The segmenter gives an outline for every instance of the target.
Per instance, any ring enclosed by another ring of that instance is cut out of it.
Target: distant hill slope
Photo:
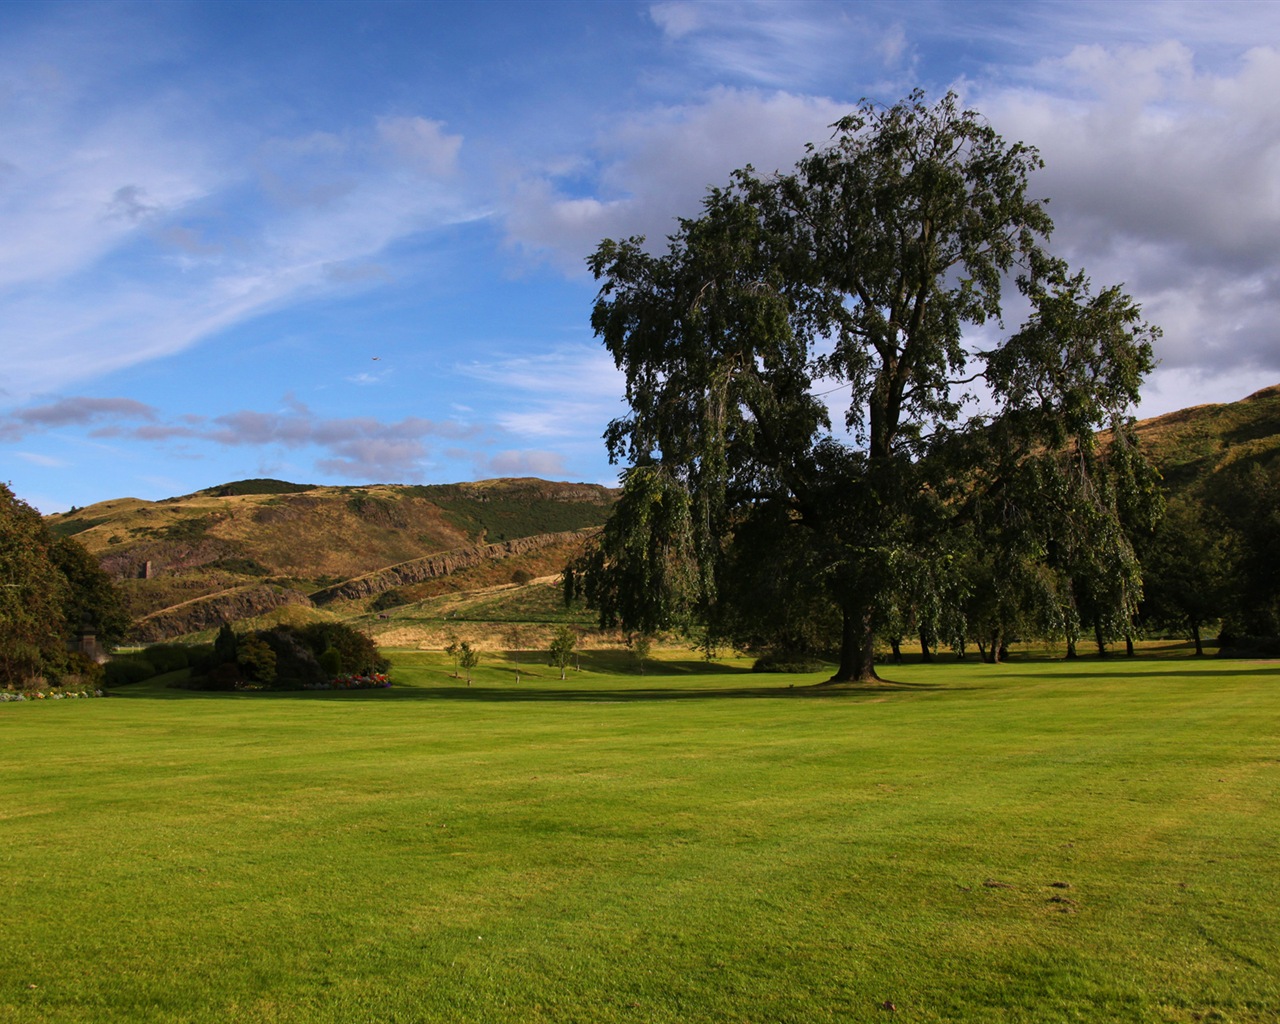
[[[1237,472],[1252,464],[1268,465],[1280,456],[1280,384],[1261,390],[1238,402],[1196,406],[1138,422],[1137,429],[1143,451],[1161,473],[1166,491],[1171,494],[1194,492],[1212,486],[1215,475],[1225,472]]]
[[[602,486],[522,478],[433,486],[374,485],[357,487],[320,487],[274,480],[243,480],[156,502],[125,497],[47,518],[50,529],[60,536],[75,536],[121,582],[134,616],[168,624],[148,630],[150,640],[159,632],[170,634],[188,617],[217,616],[225,604],[227,612],[255,614],[256,604],[302,601],[310,594],[402,564],[491,545],[494,559],[512,557],[505,543],[601,526],[615,499],[615,491]],[[177,605],[185,609],[175,615],[156,615]]]

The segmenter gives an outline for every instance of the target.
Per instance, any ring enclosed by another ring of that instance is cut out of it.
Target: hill
[[[1160,471],[1168,494],[1197,493],[1212,485],[1219,474],[1240,472],[1251,465],[1269,466],[1280,457],[1280,384],[1260,390],[1238,402],[1195,406],[1138,422],[1137,429],[1143,451]]]
[[[480,586],[543,575],[550,564],[561,565],[582,540],[578,532],[602,525],[615,498],[613,490],[602,486],[522,478],[433,486],[322,487],[274,480],[239,481],[156,502],[123,497],[47,518],[53,533],[78,539],[119,582],[138,625],[137,638],[150,641],[209,628],[221,621],[255,616],[285,604],[329,603],[382,597],[387,604],[399,603],[389,591],[466,571]]]

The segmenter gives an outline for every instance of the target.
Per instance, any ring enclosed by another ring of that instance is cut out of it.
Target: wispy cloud
[[[92,426],[88,436],[100,439],[127,439],[161,446],[173,442],[229,448],[248,447],[269,451],[310,451],[315,457],[314,467],[322,474],[360,479],[422,479],[432,453],[430,440],[477,440],[480,428],[456,421],[407,417],[388,423],[373,417],[323,417],[292,397],[286,397],[283,408],[270,412],[242,410],[203,421],[196,417],[181,417],[174,421],[164,420],[154,408],[129,399],[68,397],[50,403],[21,408],[0,419],[0,439],[18,440],[37,429]],[[45,456],[31,455],[29,461],[53,465]]]
[[[877,70],[901,66],[910,48],[900,26],[890,19],[866,17],[874,8],[861,5],[854,7],[799,1],[698,3],[682,1],[652,4],[649,15],[682,59],[720,77],[770,88],[818,87],[837,69],[866,64]]]
[[[847,106],[823,99],[780,92],[716,88],[693,103],[642,110],[622,119],[596,140],[590,180],[595,194],[574,194],[568,190],[585,175],[580,164],[565,164],[570,173],[563,177],[550,168],[546,174],[526,176],[514,190],[505,221],[510,245],[529,254],[549,258],[571,273],[582,273],[584,260],[603,238],[643,234],[657,244],[677,228],[677,217],[696,215],[708,186],[725,184],[731,171],[750,163],[763,173],[790,169],[801,155],[807,142],[829,138],[831,123],[849,111]]]
[[[467,196],[467,181],[456,173],[463,139],[439,121],[415,116],[381,116],[340,130],[256,136],[224,123],[196,97],[163,91],[150,95],[123,94],[103,87],[120,70],[104,60],[87,60],[69,73],[42,77],[31,58],[9,51],[13,80],[0,111],[0,300],[5,312],[6,360],[0,371],[0,388],[15,401],[174,352],[285,303],[382,284],[395,276],[384,255],[394,241],[478,216]]]

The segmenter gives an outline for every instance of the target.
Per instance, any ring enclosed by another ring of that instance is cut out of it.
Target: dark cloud
[[[137,223],[156,211],[158,207],[145,200],[146,190],[136,185],[127,185],[117,189],[108,205],[108,216],[125,220],[133,223]]]
[[[70,425],[84,425],[107,418],[154,421],[157,417],[157,410],[151,406],[133,399],[113,398],[69,397],[44,405],[30,406],[13,413],[14,419],[33,426],[52,427]]]
[[[136,421],[154,422],[158,416],[154,407],[132,399],[112,398],[68,397],[44,404],[16,409],[0,420],[0,439],[15,442],[34,430],[67,427],[82,427],[105,422],[109,425],[100,429],[120,428],[121,422]]]
[[[246,410],[215,418],[215,427],[203,436],[221,445],[281,446],[288,448],[316,447],[328,453],[316,462],[317,468],[326,475],[386,480],[397,479],[417,480],[421,477],[423,464],[430,454],[426,438],[459,439],[476,436],[479,428],[448,421],[440,422],[418,417],[408,417],[388,424],[371,417],[329,418],[318,416],[302,403],[289,396],[285,401],[289,411],[282,413],[264,413]]]

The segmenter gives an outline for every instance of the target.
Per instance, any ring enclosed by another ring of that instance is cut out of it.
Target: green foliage
[[[347,503],[349,510],[361,518],[377,525],[399,528],[406,526],[407,522],[398,500],[383,496],[359,493],[349,499]]]
[[[466,673],[467,686],[472,684],[472,671],[479,663],[479,651],[466,641],[462,641],[459,645],[458,658],[459,665]]]
[[[64,515],[47,521],[48,528],[51,534],[56,537],[70,537],[88,530],[109,520],[105,517],[98,517],[70,518],[78,511],[74,508]]]
[[[406,488],[407,492],[429,499],[441,508],[457,527],[478,540],[483,538],[490,542],[577,530],[600,525],[607,517],[608,505],[593,491],[576,500],[549,490],[541,481],[514,482],[482,490],[472,485],[430,485]]]
[[[1232,633],[1257,637],[1280,637],[1280,460],[1267,466],[1253,465],[1220,481],[1215,503],[1216,510],[1229,529],[1229,574],[1225,583],[1227,601],[1223,615],[1226,629]]]
[[[132,623],[122,595],[107,573],[102,570],[96,558],[74,539],[64,537],[54,541],[49,550],[51,560],[67,582],[63,607],[63,618],[70,631],[84,630],[93,632],[99,644],[107,650],[114,648],[124,637]]]
[[[142,653],[127,656],[111,658],[103,667],[105,686],[114,687],[137,683],[150,678],[158,674],[156,666]]]
[[[7,486],[0,484],[0,686],[23,687],[26,682],[60,666],[65,652],[65,604],[68,598],[68,583],[52,560],[53,541],[38,513],[15,495]]]
[[[300,493],[314,489],[315,485],[305,484],[297,484],[269,478],[255,478],[231,482],[200,492],[221,497],[241,495],[276,494]]]
[[[298,636],[317,657],[330,649],[336,650],[340,656],[342,665],[341,671],[358,674],[371,674],[385,672],[389,666],[387,659],[381,654],[372,638],[360,630],[341,622],[328,621],[311,623],[297,629]]]
[[[164,674],[188,667],[191,663],[192,648],[178,644],[155,644],[146,647],[143,657],[155,667],[156,674]]]
[[[572,628],[563,625],[556,628],[553,634],[549,649],[552,665],[560,669],[560,679],[565,680],[567,667],[571,663],[578,641],[578,636]]]
[[[690,497],[686,488],[660,465],[646,465],[629,468],[623,476],[623,491],[598,542],[566,577],[567,597],[573,597],[577,588],[598,611],[602,628],[611,628],[619,624],[646,632],[688,625],[701,597]]]
[[[1137,508],[1126,492],[1139,475],[1095,455],[1095,432],[1105,425],[1121,440],[1157,335],[1119,288],[1098,291],[1043,248],[1052,222],[1027,185],[1041,161],[1034,148],[1005,142],[977,112],[959,110],[954,94],[929,107],[920,91],[888,109],[868,103],[837,123],[835,141],[803,158],[793,174],[759,180],[750,168],[735,173],[730,187],[710,190],[699,218],[683,220],[662,255],[652,255],[639,238],[603,241],[587,262],[601,284],[591,325],[624,373],[629,414],[610,423],[605,436],[611,460],[629,462],[623,492],[595,551],[574,566],[573,586],[598,608],[602,622],[645,631],[685,626],[695,617],[729,633],[767,635],[779,618],[730,579],[749,576],[752,557],[795,575],[781,587],[839,611],[837,680],[874,679],[874,640],[895,618],[936,631],[957,579],[925,570],[954,554],[960,480],[1001,500],[1010,487],[1051,499],[1062,513],[1051,520],[1070,617],[1125,622],[1136,598],[1137,574],[1124,516]],[[1000,319],[1005,285],[1012,276],[1032,313],[1021,329],[989,351],[975,352],[964,333]],[[994,417],[962,416],[966,385],[981,376],[998,404]],[[1018,555],[1029,570],[1051,558],[1041,529],[1039,538],[1019,535]],[[847,393],[843,437],[833,431],[818,391]],[[974,458],[983,446],[992,463],[973,475]]]
[[[213,653],[217,663],[233,663],[237,660],[238,652],[238,639],[230,624],[225,622],[220,626],[213,645]]]
[[[241,575],[258,576],[258,577],[271,575],[272,571],[255,559],[247,557],[225,557],[206,564],[208,568]]]
[[[640,633],[631,633],[627,639],[627,647],[637,672],[641,675],[645,674],[645,663],[652,653],[653,639],[651,635]]]
[[[55,538],[37,512],[0,484],[0,686],[24,686],[27,681],[45,677],[56,679],[65,674],[83,674],[84,665],[72,658],[67,645],[84,631],[94,633],[100,645],[109,650],[117,644],[131,623],[121,595],[97,561],[79,542],[67,536]]]
[[[319,665],[329,677],[336,677],[344,671],[341,653],[335,647],[327,647],[318,659]]]
[[[152,532],[158,537],[164,540],[191,543],[202,540],[206,537],[208,529],[218,522],[218,517],[213,515],[198,515],[185,517]]]
[[[447,642],[444,648],[445,653],[453,660],[453,678],[459,678],[459,663],[462,647],[461,642],[455,633],[451,631],[447,634],[446,638]]]
[[[263,636],[251,635],[241,639],[238,648],[237,663],[245,672],[249,679],[269,686],[277,680],[277,657],[276,652]]]

